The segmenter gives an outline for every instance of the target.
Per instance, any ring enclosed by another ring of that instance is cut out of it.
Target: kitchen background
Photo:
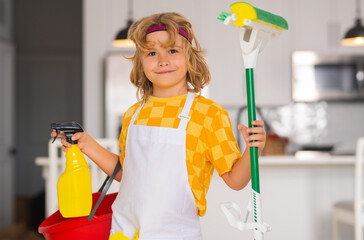
[[[93,137],[101,137],[118,135],[106,124],[118,115],[110,110],[106,93],[113,76],[127,76],[129,64],[123,56],[131,56],[132,50],[114,48],[111,43],[118,31],[125,26],[128,18],[128,1],[124,0],[62,0],[0,0],[0,192],[0,229],[6,233],[15,228],[17,232],[26,231],[35,238],[33,232],[44,218],[44,180],[41,166],[35,164],[35,157],[48,155],[49,125],[53,121],[74,119],[79,122]],[[255,78],[256,104],[261,110],[262,116],[283,141],[289,143],[284,152],[291,159],[296,151],[307,145],[320,148],[333,147],[331,154],[335,156],[354,155],[357,137],[364,136],[364,101],[334,101],[294,102],[292,98],[292,86],[293,70],[292,53],[299,51],[309,51],[321,55],[364,55],[364,47],[350,48],[341,46],[340,42],[347,29],[353,26],[355,15],[355,0],[290,0],[256,0],[248,2],[255,6],[282,16],[288,21],[290,29],[278,38],[270,41],[258,59]],[[266,235],[268,239],[331,239],[332,204],[337,200],[353,197],[353,164],[329,165],[282,164],[266,163],[270,160],[268,154],[262,167],[263,209],[265,220],[273,226],[273,232]],[[132,5],[134,20],[149,14],[164,11],[177,11],[186,16],[192,23],[211,70],[212,82],[204,94],[227,109],[231,115],[232,125],[236,126],[239,110],[246,102],[244,78],[237,31],[220,23],[216,18],[221,11],[229,11],[228,6],[235,1],[204,0],[169,1],[165,0],[133,0]],[[227,190],[215,175],[208,197],[208,213],[202,220],[203,228],[207,239],[238,238],[245,235],[231,228],[217,208],[224,195],[229,200],[235,200],[245,207],[247,196],[247,188],[240,193]],[[125,77],[118,83],[130,90],[124,91],[122,97],[129,99],[120,103],[120,109],[127,107],[136,99],[132,88]],[[342,226],[345,239],[352,238],[352,228]],[[291,199],[281,188],[290,188]],[[15,223],[24,223],[27,228],[21,228]],[[115,61],[121,69],[112,68]],[[242,123],[246,117],[244,111],[241,115]],[[114,122],[114,129],[120,127]]]

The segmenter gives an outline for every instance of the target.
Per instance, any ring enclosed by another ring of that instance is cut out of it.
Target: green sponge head
[[[247,19],[254,21],[257,21],[273,25],[277,28],[287,30],[288,28],[288,24],[286,20],[282,17],[254,7],[251,5],[245,2],[236,2],[230,6],[231,12],[237,16],[237,18],[234,22],[234,24],[241,27],[244,26],[244,21]]]

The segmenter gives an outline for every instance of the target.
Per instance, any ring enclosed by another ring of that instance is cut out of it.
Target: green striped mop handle
[[[278,35],[284,30],[288,30],[288,24],[286,20],[279,16],[254,7],[248,3],[242,2],[237,2],[230,5],[231,13],[222,12],[218,18],[221,21],[226,25],[237,26],[240,30],[240,42],[246,74],[247,99],[249,128],[254,127],[252,122],[256,120],[256,113],[254,87],[254,70],[259,52],[263,49],[268,40],[273,37]],[[252,200],[251,205],[255,224],[254,231],[254,239],[259,240],[264,240],[263,232],[271,229],[269,226],[263,223],[262,216],[260,190],[258,156],[258,147],[250,147],[251,176],[252,192]],[[245,230],[250,228],[249,224],[243,223],[236,219],[229,213],[230,209],[236,208],[236,205],[227,203],[221,208],[227,216],[230,223],[241,230]]]

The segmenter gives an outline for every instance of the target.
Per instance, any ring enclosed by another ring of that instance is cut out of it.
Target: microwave
[[[364,55],[350,55],[328,54],[321,54],[309,51],[297,51],[292,54],[292,99],[296,102],[332,101],[364,101]]]

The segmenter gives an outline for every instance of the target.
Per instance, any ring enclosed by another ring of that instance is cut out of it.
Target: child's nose
[[[168,66],[169,64],[169,60],[168,56],[164,54],[160,54],[159,57],[159,65],[162,66]]]

